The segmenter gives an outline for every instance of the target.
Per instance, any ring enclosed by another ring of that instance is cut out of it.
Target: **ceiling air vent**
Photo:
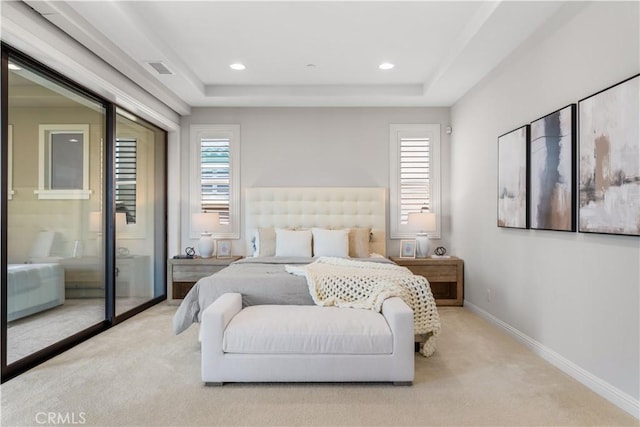
[[[170,75],[174,74],[163,62],[159,61],[147,61],[145,62],[159,74],[162,75]]]

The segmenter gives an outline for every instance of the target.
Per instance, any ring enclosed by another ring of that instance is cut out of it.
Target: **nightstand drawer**
[[[65,280],[69,282],[101,282],[104,280],[102,271],[91,269],[86,269],[84,270],[79,269],[75,270],[65,270]]]
[[[457,267],[453,265],[433,266],[420,266],[416,265],[411,267],[411,271],[415,274],[423,276],[431,282],[457,282]]]
[[[173,270],[173,282],[195,282],[201,278],[209,276],[221,270],[224,266],[196,265],[187,266],[181,265],[174,265]]]

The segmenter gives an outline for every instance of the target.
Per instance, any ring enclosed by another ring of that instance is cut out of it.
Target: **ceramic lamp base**
[[[205,258],[209,258],[213,256],[215,248],[215,242],[211,235],[207,233],[202,233],[199,241],[198,242],[198,250],[200,257]]]
[[[429,255],[430,244],[428,235],[425,233],[418,233],[416,236],[416,258],[425,258]]]

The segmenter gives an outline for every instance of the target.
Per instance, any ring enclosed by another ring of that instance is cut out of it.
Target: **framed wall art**
[[[232,252],[231,254],[232,248],[231,241],[229,240],[217,240],[216,243],[216,248],[217,258],[231,258],[232,256]]]
[[[530,228],[535,229],[569,231],[576,231],[575,208],[576,200],[575,189],[576,105],[572,104],[532,122],[530,126],[529,165],[529,214]]]
[[[400,258],[412,258],[412,259],[416,257],[416,240],[401,240],[401,243]]]
[[[615,85],[579,101],[578,106],[579,118],[579,232],[614,234],[640,236],[640,73]]]
[[[519,228],[526,229],[529,225],[527,208],[528,180],[528,147],[530,127],[526,125],[498,137],[498,214],[497,223],[498,227]]]

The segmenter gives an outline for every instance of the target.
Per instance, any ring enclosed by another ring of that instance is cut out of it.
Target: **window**
[[[390,238],[398,239],[412,237],[416,234],[416,230],[410,230],[407,225],[408,214],[426,209],[436,214],[436,231],[429,236],[435,238],[440,238],[440,124],[392,124],[390,130]]]
[[[239,163],[240,127],[236,125],[191,125],[190,130],[191,164],[191,213],[208,212],[216,212],[220,214],[221,231],[214,234],[216,238],[240,238],[239,191]],[[192,230],[191,237],[196,238],[200,235]]]
[[[115,190],[116,212],[122,212],[126,213],[126,224],[136,224],[136,208],[137,204],[136,193],[137,165],[137,141],[134,139],[128,139],[116,138],[115,157]]]
[[[39,125],[39,189],[34,191],[40,199],[89,199],[91,192],[89,188],[89,125],[61,125]]]
[[[230,139],[226,137],[203,137],[200,142],[200,165],[201,193],[200,195],[202,212],[219,212],[221,224],[229,224],[229,206],[230,174]]]

